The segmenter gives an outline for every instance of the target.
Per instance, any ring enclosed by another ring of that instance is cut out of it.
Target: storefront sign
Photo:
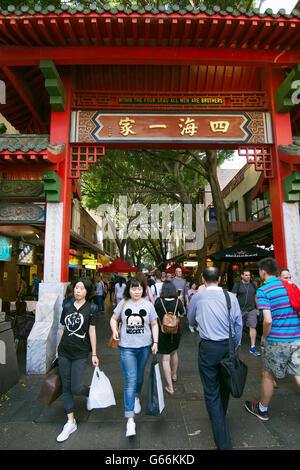
[[[270,113],[258,112],[220,113],[216,112],[196,114],[142,114],[134,113],[118,114],[89,111],[73,111],[71,125],[71,142],[104,142],[144,142],[148,141],[155,142],[183,142],[204,143],[212,142],[229,143],[273,143],[271,119]]]
[[[78,257],[73,255],[69,255],[69,268],[77,268],[77,269],[82,267],[81,262],[81,258]]]
[[[20,247],[21,251],[19,254],[18,260],[18,264],[28,265],[32,265],[34,262],[34,247],[31,245],[26,244],[22,242],[19,243],[19,249]]]
[[[10,239],[5,237],[0,237],[0,261],[10,261],[11,257],[11,253],[12,243]]]

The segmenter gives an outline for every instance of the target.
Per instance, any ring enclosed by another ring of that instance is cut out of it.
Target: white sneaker
[[[140,401],[138,397],[135,397],[134,413],[137,414],[139,414],[141,411],[141,406]]]
[[[136,426],[134,421],[129,421],[127,422],[126,431],[126,437],[130,437],[136,435]]]
[[[62,431],[57,438],[57,442],[62,442],[68,439],[70,435],[71,434],[77,430],[77,427],[76,420],[74,420],[74,423],[68,422],[65,425]]]

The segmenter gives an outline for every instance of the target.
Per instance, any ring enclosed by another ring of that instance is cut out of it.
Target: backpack
[[[300,313],[300,289],[294,284],[287,281],[285,281],[281,280],[281,281],[286,289],[290,300],[290,302],[293,308],[296,312]]]
[[[165,311],[161,324],[161,331],[166,334],[176,334],[178,331],[178,319],[176,316],[176,312],[178,304],[178,300],[177,298],[176,305],[174,311],[175,312],[167,312],[167,311],[163,302],[160,298],[162,304]]]

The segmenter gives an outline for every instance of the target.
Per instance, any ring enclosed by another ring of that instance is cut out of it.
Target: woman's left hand
[[[152,354],[157,354],[158,350],[158,345],[157,343],[153,343],[152,348]]]
[[[98,367],[99,365],[99,360],[97,356],[96,355],[92,355],[92,362],[93,366]]]

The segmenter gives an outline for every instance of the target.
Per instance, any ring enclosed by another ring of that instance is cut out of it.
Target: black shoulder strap
[[[234,346],[232,334],[231,321],[230,314],[231,306],[231,302],[230,297],[227,291],[223,289],[224,295],[225,295],[228,313],[229,327],[229,353],[231,357],[234,353]]]
[[[227,309],[228,307],[229,314],[230,316],[231,302],[231,301],[227,290],[223,289],[224,294],[226,299]]]

